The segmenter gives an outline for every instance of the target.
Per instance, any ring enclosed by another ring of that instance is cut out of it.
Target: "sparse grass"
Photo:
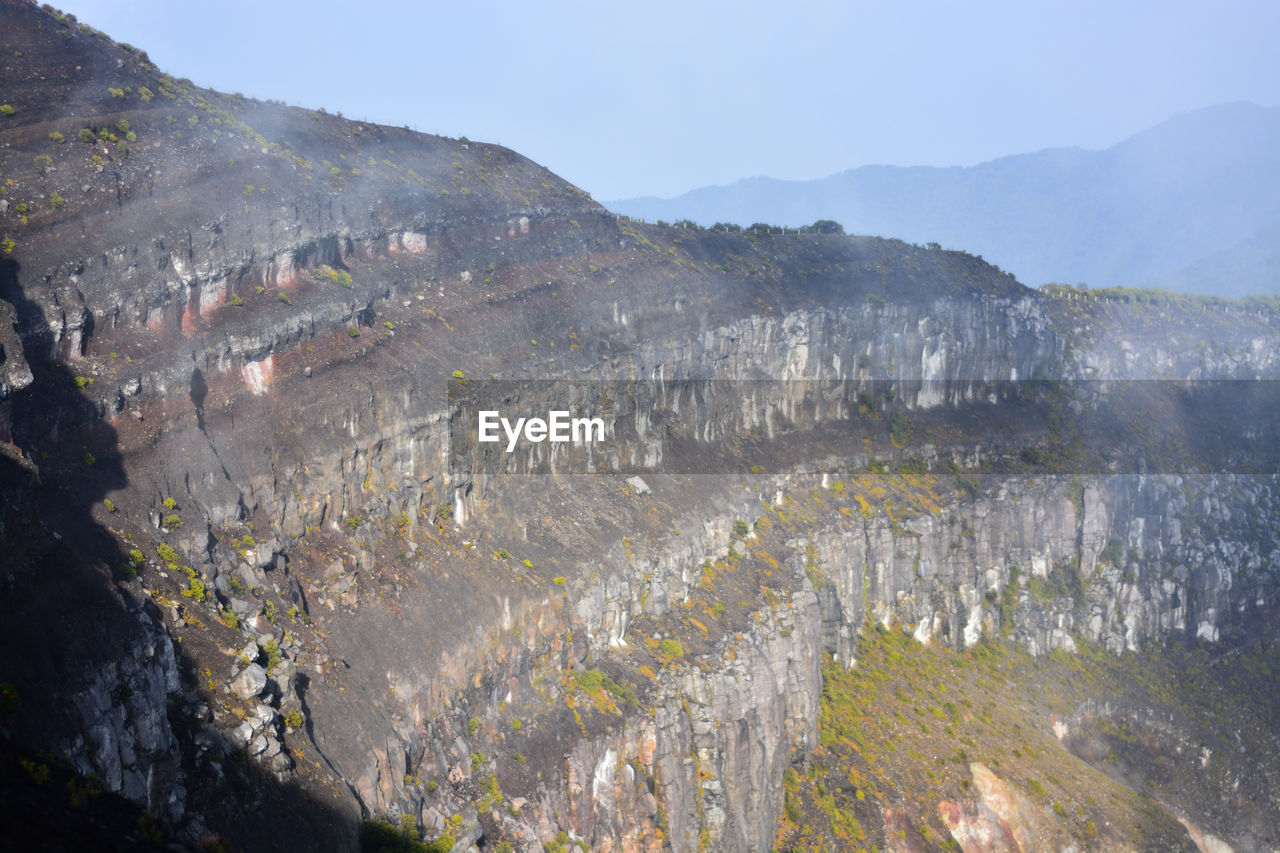
[[[684,649],[681,643],[677,640],[673,638],[664,638],[659,645],[659,650],[664,657],[670,660],[681,658],[684,656]]]
[[[349,288],[353,287],[353,280],[351,275],[348,271],[335,269],[326,265],[322,265],[316,269],[316,274],[319,279],[340,285]]]
[[[1073,755],[1052,735],[1044,721],[1054,714],[1065,719],[1092,696],[1130,697],[1142,707],[1179,708],[1178,714],[1223,714],[1223,707],[1244,700],[1229,712],[1244,720],[1255,695],[1262,696],[1280,679],[1280,650],[1271,650],[1239,665],[1240,674],[1252,669],[1254,675],[1237,679],[1188,659],[1198,653],[1175,652],[1146,657],[1110,655],[1086,644],[1078,655],[1057,652],[1037,659],[1009,644],[987,640],[964,653],[918,644],[901,630],[866,627],[857,651],[858,666],[850,670],[829,659],[825,665],[819,746],[806,775],[788,774],[788,805],[775,842],[777,849],[815,850],[871,847],[858,830],[873,837],[884,824],[884,808],[904,809],[913,818],[908,831],[930,849],[945,848],[950,834],[939,818],[938,803],[973,800],[970,762],[982,762],[1012,790],[1021,791],[1061,843],[1092,850],[1132,838],[1173,840],[1182,831],[1168,814]],[[1185,685],[1186,673],[1198,673],[1199,684]],[[1258,731],[1275,722],[1273,711]],[[1099,838],[1101,825],[1109,835]]]

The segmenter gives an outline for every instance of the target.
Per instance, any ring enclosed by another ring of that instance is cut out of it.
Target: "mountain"
[[[1280,652],[1280,304],[1139,290],[1030,289],[975,255],[821,228],[803,233],[666,227],[626,221],[518,152],[204,90],[155,68],[146,55],[45,6],[0,0],[0,632],[0,786],[6,844],[15,849],[546,851],[844,849],[1271,849],[1277,847]],[[510,443],[487,444],[476,425],[492,412],[519,424]],[[554,439],[562,412],[588,423],[581,437]]]
[[[1273,223],[1231,247],[1216,252],[1176,271],[1144,283],[1146,287],[1190,293],[1209,293],[1230,297],[1242,297],[1251,293],[1266,292],[1275,293],[1280,284],[1280,223]]]
[[[1183,267],[1225,256],[1236,244],[1280,218],[1280,109],[1235,102],[1179,115],[1101,152],[1065,148],[1007,157],[970,167],[951,168],[866,166],[816,180],[792,182],[756,177],[725,186],[697,189],[673,199],[637,198],[606,203],[611,211],[652,221],[689,219],[702,224],[764,222],[794,227],[833,218],[853,233],[882,235],[976,252],[1029,283],[1084,283],[1092,287],[1135,286],[1157,279],[1206,287],[1202,292],[1222,293],[1222,283],[1174,276]],[[1280,282],[1261,265],[1244,265],[1259,276],[1230,281],[1233,294],[1280,292]]]

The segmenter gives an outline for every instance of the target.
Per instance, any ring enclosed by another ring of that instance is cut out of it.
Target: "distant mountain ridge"
[[[1106,149],[1054,148],[1006,157],[964,168],[865,166],[813,181],[787,181],[755,176],[726,186],[698,188],[673,199],[646,197],[605,202],[612,211],[653,221],[687,219],[708,225],[720,221],[749,225],[756,222],[795,226],[826,218],[839,220],[848,232],[896,237],[979,253],[1032,286],[1048,282],[1085,283],[1092,287],[1151,284],[1194,288],[1223,295],[1280,292],[1274,257],[1232,263],[1232,274],[1217,281],[1211,270],[1238,246],[1266,255],[1267,248],[1250,238],[1280,221],[1280,108],[1236,102],[1181,114]]]

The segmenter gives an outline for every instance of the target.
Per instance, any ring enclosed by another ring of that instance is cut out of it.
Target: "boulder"
[[[251,663],[230,681],[230,686],[234,693],[240,697],[246,699],[257,697],[267,685],[267,673],[259,664]]]

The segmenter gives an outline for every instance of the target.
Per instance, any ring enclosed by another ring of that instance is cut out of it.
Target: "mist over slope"
[[[645,197],[606,202],[612,211],[652,221],[690,219],[706,226],[721,220],[746,226],[755,222],[799,226],[824,218],[838,220],[851,233],[876,234],[978,253],[1033,286],[1052,281],[1093,287],[1134,286],[1164,278],[1170,287],[1210,287],[1204,278],[1174,274],[1207,256],[1228,251],[1263,228],[1280,222],[1280,109],[1238,102],[1181,114],[1102,151],[1060,148],[1006,157],[967,168],[865,166],[817,180],[786,181],[757,176],[725,186],[696,189],[672,199]],[[1280,292],[1273,267],[1246,264],[1247,277],[1212,282],[1209,292],[1231,296]]]
[[[1248,292],[1276,294],[1280,289],[1280,221],[1264,227],[1252,235],[1231,246],[1208,255],[1180,269],[1145,282],[1146,287],[1190,293],[1216,294],[1235,298]]]
[[[0,440],[0,782],[5,838],[18,849],[592,851],[1074,849],[1195,850],[1204,838],[1245,851],[1280,846],[1276,692],[1280,668],[1280,299],[1214,300],[1140,291],[1033,290],[973,254],[820,228],[801,233],[647,225],[615,216],[546,168],[502,147],[417,133],[202,89],[157,69],[144,54],[45,6],[0,0]],[[460,389],[494,392],[512,413],[545,415],[565,399],[611,422],[603,445],[524,443],[492,465],[454,443]]]

